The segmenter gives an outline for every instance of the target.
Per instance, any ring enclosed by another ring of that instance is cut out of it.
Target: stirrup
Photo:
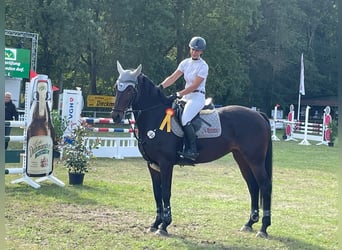
[[[195,161],[199,155],[199,153],[191,152],[178,152],[181,158],[185,158],[190,160]]]

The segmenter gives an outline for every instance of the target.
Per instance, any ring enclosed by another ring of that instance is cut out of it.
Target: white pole
[[[328,128],[326,124],[325,123],[326,116],[326,112],[324,109],[323,118],[322,127],[322,131],[321,142],[315,145],[320,145],[325,144],[323,145],[328,145],[328,143],[325,139],[325,132],[327,129]]]
[[[9,169],[5,169],[5,174],[23,174],[25,171],[25,169],[21,168],[7,168]]]
[[[307,137],[308,124],[309,114],[309,109],[312,107],[308,106],[306,108],[305,119],[305,123],[304,138],[299,144],[304,145],[312,145],[308,142]]]
[[[299,94],[298,101],[298,108],[297,119],[298,123],[300,121],[299,117],[300,119],[300,108],[301,98],[301,94]]]
[[[275,105],[273,119],[274,126],[272,138],[273,141],[280,141],[280,140],[276,135],[276,130],[277,114],[277,109],[278,105]]]

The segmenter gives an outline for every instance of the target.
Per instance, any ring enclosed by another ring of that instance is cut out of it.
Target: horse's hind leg
[[[246,182],[250,196],[251,200],[251,212],[249,218],[249,219],[245,225],[241,228],[241,231],[252,231],[253,224],[257,223],[259,220],[259,186],[255,178],[254,177],[253,173],[249,167],[248,163],[246,161],[239,152],[233,152],[233,155],[235,160],[238,164],[242,175]]]
[[[159,172],[150,166],[150,163],[148,163],[148,167],[152,181],[152,185],[153,189],[154,197],[156,204],[156,208],[157,208],[155,221],[152,224],[149,229],[150,232],[154,232],[158,230],[159,225],[162,224],[163,212],[162,193],[160,172]]]
[[[259,184],[261,192],[263,209],[262,227],[261,228],[257,235],[258,236],[264,238],[268,238],[267,228],[271,225],[271,202],[272,184],[270,178],[266,177],[263,176],[259,182],[261,184]]]
[[[259,219],[259,187],[257,182],[248,164],[239,152],[233,152],[234,159],[235,159],[239,166],[242,175],[245,180],[250,194],[251,202],[251,211],[250,216],[248,222],[240,229],[243,231],[252,231],[252,227]]]
[[[245,178],[248,188],[250,194],[251,202],[251,210],[249,219],[242,229],[242,230],[246,230],[251,231],[252,229],[253,224],[257,223],[259,220],[259,188],[257,183],[253,175],[249,175],[249,173],[247,178]]]
[[[258,210],[259,206],[258,202],[259,200],[259,193],[261,199],[260,203],[262,203],[263,209],[262,227],[257,234],[258,237],[268,238],[267,229],[271,224],[271,201],[272,185],[271,178],[266,172],[265,167],[263,163],[255,163],[247,162],[240,152],[234,152],[233,155],[235,159],[238,163],[242,174],[247,183],[248,188],[251,196],[251,213],[249,221],[245,225],[242,229],[247,229],[257,222],[259,218],[259,214]]]

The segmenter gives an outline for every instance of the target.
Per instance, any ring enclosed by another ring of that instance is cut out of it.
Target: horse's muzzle
[[[121,122],[123,116],[123,112],[121,111],[119,111],[113,110],[111,113],[112,118],[114,123],[118,123]]]

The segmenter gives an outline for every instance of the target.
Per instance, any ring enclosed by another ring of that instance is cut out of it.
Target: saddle
[[[197,138],[212,138],[217,137],[221,135],[221,125],[219,115],[212,101],[212,98],[207,98],[205,105],[201,111],[195,116],[191,122],[196,132]],[[175,111],[175,115],[171,119],[171,129],[174,134],[179,137],[183,137],[184,133],[181,124],[181,118],[184,108],[185,104],[186,104],[184,100],[175,100],[172,105],[173,110]]]

